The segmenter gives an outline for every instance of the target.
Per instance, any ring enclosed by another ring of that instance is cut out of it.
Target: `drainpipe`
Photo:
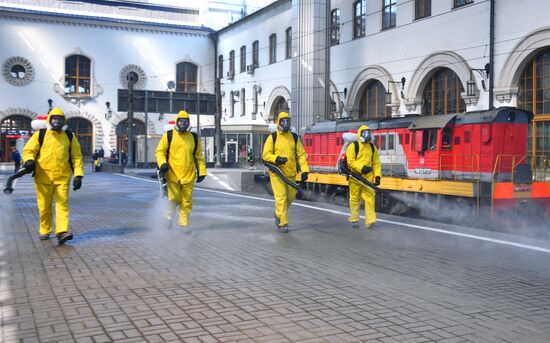
[[[215,168],[221,168],[221,153],[222,149],[221,144],[221,138],[222,134],[221,125],[221,115],[222,111],[221,98],[221,79],[222,75],[217,75],[219,69],[218,66],[218,51],[217,47],[218,41],[218,37],[216,33],[212,33],[210,36],[214,44],[214,67],[215,89],[216,103],[215,126],[215,145],[216,151]]]
[[[494,109],[494,75],[495,77],[494,68],[494,56],[495,34],[495,0],[491,0],[490,3],[490,51],[489,62],[490,66],[489,85],[489,110]]]

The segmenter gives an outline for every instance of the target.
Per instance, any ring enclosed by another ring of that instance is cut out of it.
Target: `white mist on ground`
[[[166,213],[170,205],[168,199],[164,197],[155,197],[155,198],[152,202],[150,207],[147,211],[145,218],[145,223],[146,227],[154,231],[170,229],[171,224],[166,218]]]
[[[421,217],[428,220],[432,220],[456,225],[480,228],[530,237],[546,239],[550,239],[550,222],[544,219],[544,215],[542,212],[538,218],[516,211],[512,211],[508,214],[503,214],[492,217],[490,207],[484,207],[479,209],[479,214],[475,205],[467,202],[456,199],[444,199],[434,200],[434,198],[414,198],[402,194],[396,193],[391,196],[402,203],[394,204],[389,213],[400,215],[404,211],[403,204],[413,211],[415,217]]]

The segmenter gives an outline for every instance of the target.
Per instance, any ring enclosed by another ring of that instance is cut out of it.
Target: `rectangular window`
[[[246,46],[242,46],[240,49],[240,72],[246,72]]]
[[[403,134],[399,134],[398,136],[398,140],[397,145],[401,144],[402,146],[403,142]]]
[[[394,150],[395,148],[395,134],[388,134],[387,150]]]
[[[386,29],[391,28],[396,26],[396,13],[397,7],[396,1],[398,0],[382,0],[383,2],[383,12],[382,25],[382,29]]]
[[[258,41],[254,41],[252,45],[252,60],[253,68],[255,69],[259,67],[259,43]]]
[[[447,150],[451,150],[452,146],[452,128],[451,128],[448,127],[444,129],[442,133],[442,144],[441,142],[442,149]]]
[[[331,46],[338,45],[340,42],[340,35],[341,37],[340,28],[340,10],[338,9],[334,9],[331,13]]]
[[[386,135],[384,134],[382,135],[380,135],[380,150],[386,150]]]
[[[406,145],[410,144],[410,133],[407,133],[405,136],[405,143]]]
[[[432,151],[436,150],[437,146],[437,129],[425,129],[424,131],[423,129],[422,144],[422,151],[426,151],[428,150]]]
[[[374,135],[374,144],[378,149],[379,147],[379,135]]]
[[[474,2],[474,0],[454,0],[454,8],[460,7],[465,5],[470,4]]]
[[[231,51],[230,52],[229,61],[229,65],[228,78],[231,79],[232,79],[235,74],[235,51],[233,50]]]
[[[290,26],[286,31],[286,49],[285,53],[286,59],[288,59],[292,57],[292,29]]]
[[[354,34],[354,38],[357,38],[365,36],[366,28],[366,0],[359,0],[354,3],[354,20],[353,24]]]
[[[276,57],[277,39],[276,34],[272,34],[269,38],[269,63],[271,64],[276,62]]]
[[[455,137],[454,140],[454,145],[460,145],[460,137]]]
[[[223,78],[223,55],[219,55],[218,60],[218,78]]]
[[[426,17],[431,16],[431,0],[416,0],[415,3],[415,19],[420,19]]]

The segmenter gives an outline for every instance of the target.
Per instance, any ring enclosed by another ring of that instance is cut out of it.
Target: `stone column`
[[[292,50],[291,113],[293,117],[293,125],[299,130],[304,127],[311,125],[320,120],[326,119],[328,107],[327,103],[330,86],[329,69],[329,43],[327,30],[330,13],[330,0],[318,0],[314,1],[292,0],[292,7],[292,46]]]

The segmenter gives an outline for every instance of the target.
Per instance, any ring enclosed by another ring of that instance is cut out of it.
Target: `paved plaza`
[[[71,193],[71,225],[76,237],[68,245],[58,247],[55,240],[39,241],[36,202],[31,177],[22,178],[11,196],[0,196],[0,259],[0,342],[416,342],[550,342],[550,243],[545,241],[383,215],[376,229],[368,232],[351,228],[347,223],[346,208],[300,201],[290,209],[290,234],[280,234],[274,228],[273,203],[268,196],[249,195],[205,189],[195,189],[190,235],[175,228],[166,228],[160,216],[158,185],[152,180],[112,174],[87,173],[81,191]]]

